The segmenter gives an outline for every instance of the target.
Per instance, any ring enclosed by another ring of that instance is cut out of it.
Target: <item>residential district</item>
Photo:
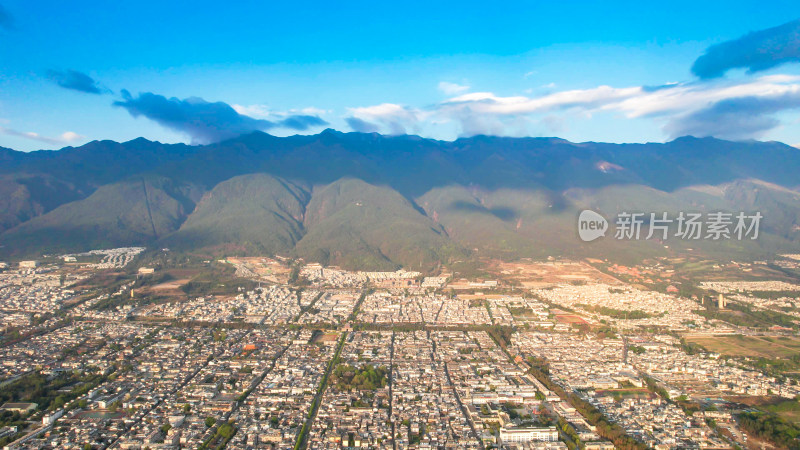
[[[0,264],[0,446],[16,449],[170,449],[189,448],[436,449],[797,448],[796,416],[775,411],[798,412],[800,341],[797,330],[799,285],[786,278],[751,281],[715,279],[697,283],[697,290],[687,294],[664,261],[636,268],[553,259],[501,267],[494,278],[461,276],[455,272],[355,272],[282,258],[235,258],[202,261],[199,268],[167,264],[169,249],[156,250],[154,258],[143,248],[122,248]],[[767,418],[788,428],[789,438],[773,436],[758,427]],[[225,281],[204,282],[199,274],[228,272]]]

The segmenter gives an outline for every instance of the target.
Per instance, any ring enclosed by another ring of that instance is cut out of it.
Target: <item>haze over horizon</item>
[[[193,8],[144,2],[110,11],[99,8],[79,8],[54,2],[34,5],[12,0],[0,3],[0,71],[0,146],[26,151],[77,146],[93,140],[127,141],[140,136],[161,142],[212,143],[257,130],[280,136],[318,133],[324,129],[418,135],[445,141],[478,134],[505,136],[558,136],[573,142],[664,142],[685,135],[735,140],[774,140],[797,146],[800,141],[800,23],[797,5],[781,1],[768,8],[744,2],[681,3],[660,9],[632,2],[611,6],[584,2],[569,6],[519,4],[493,12],[465,3],[461,9],[414,3],[402,8],[374,5],[309,5],[319,14],[305,15],[286,6],[243,3],[221,9],[198,3]],[[236,24],[236,33],[223,32]]]

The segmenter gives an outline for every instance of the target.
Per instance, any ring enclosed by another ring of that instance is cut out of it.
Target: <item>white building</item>
[[[45,426],[52,425],[58,419],[63,416],[64,412],[63,408],[53,412],[42,417],[42,424]]]
[[[553,442],[558,441],[558,432],[556,427],[549,427],[545,428],[513,428],[509,429],[503,428],[500,429],[500,438],[503,443],[521,443],[535,441],[542,441]]]

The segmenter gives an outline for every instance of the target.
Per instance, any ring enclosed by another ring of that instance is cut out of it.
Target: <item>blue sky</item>
[[[129,140],[140,136],[164,142],[208,143],[257,129],[280,135],[316,133],[325,128],[416,134],[441,139],[480,134],[519,136],[558,136],[574,141],[661,142],[686,134],[800,143],[800,7],[796,1],[674,1],[656,6],[651,2],[467,2],[305,2],[298,6],[260,2],[115,2],[68,2],[0,0],[0,146],[23,150],[59,148],[98,139]]]

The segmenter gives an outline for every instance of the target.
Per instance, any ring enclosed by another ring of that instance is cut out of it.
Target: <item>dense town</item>
[[[0,274],[0,401],[0,445],[16,449],[78,448],[83,449],[273,448],[512,449],[714,448],[718,449],[792,447],[758,432],[752,422],[762,400],[769,404],[797,403],[800,393],[795,370],[767,362],[772,348],[784,351],[773,359],[789,365],[800,361],[796,302],[800,286],[786,280],[735,281],[711,280],[698,284],[708,295],[683,295],[673,285],[659,291],[612,276],[635,271],[615,266],[605,273],[585,262],[551,260],[504,271],[517,277],[526,267],[547,275],[522,284],[513,277],[467,277],[451,272],[354,272],[279,258],[232,258],[201,263],[233,272],[229,293],[192,291],[193,281],[179,270],[140,263],[144,248],[125,248],[5,263]],[[740,323],[746,314],[783,318],[781,324]],[[91,283],[111,279],[101,290]],[[734,343],[745,350],[732,354]]]

